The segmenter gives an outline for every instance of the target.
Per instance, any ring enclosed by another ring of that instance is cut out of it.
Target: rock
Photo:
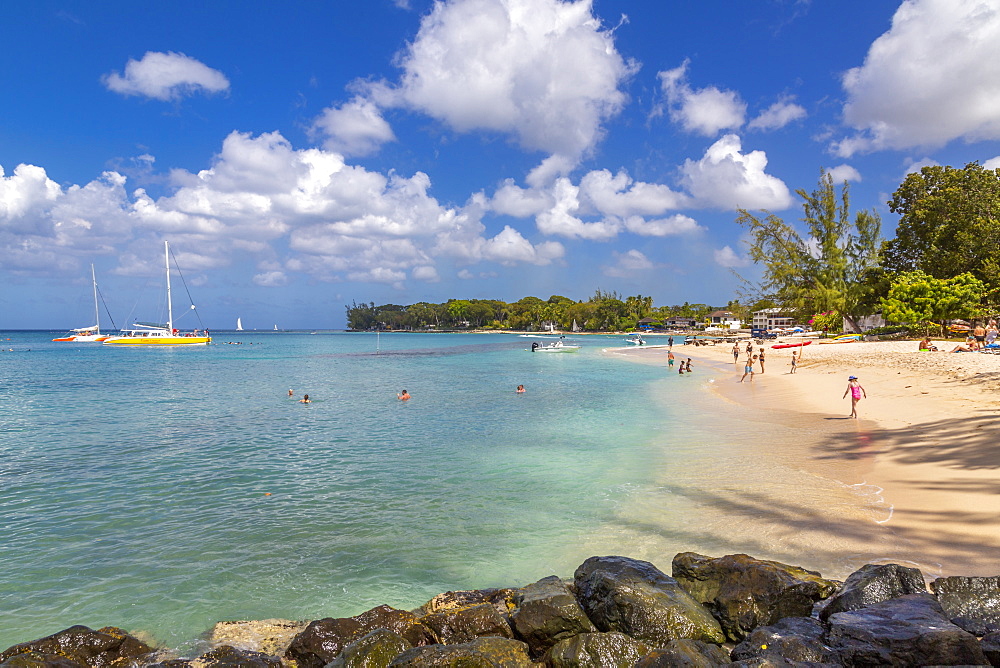
[[[534,667],[528,655],[528,648],[526,644],[512,639],[493,637],[483,637],[468,643],[449,645],[434,645],[412,648],[401,653],[388,665],[394,668],[415,668],[438,667],[463,668],[530,668]]]
[[[0,667],[5,668],[84,668],[84,664],[79,663],[68,658],[62,656],[51,654],[44,654],[32,651],[14,655],[5,661],[0,662]]]
[[[796,662],[831,662],[835,660],[834,652],[823,642],[824,628],[818,620],[804,617],[787,617],[772,625],[758,628],[750,632],[743,641],[734,648],[731,654],[732,661],[742,661],[762,657],[775,661],[786,660]]]
[[[819,617],[825,621],[833,614],[846,611],[857,610],[870,605],[908,594],[927,593],[922,573],[917,569],[894,564],[868,564],[850,575],[839,592],[829,598],[828,603],[820,610]]]
[[[529,646],[532,656],[537,657],[543,654],[560,640],[582,633],[597,632],[596,628],[588,618],[568,586],[558,576],[550,576],[521,589],[515,599],[517,606],[511,614],[512,624],[519,638],[523,639]]]
[[[926,593],[904,595],[852,611],[835,613],[830,616],[827,643],[837,654],[839,663],[852,666],[894,665],[899,666],[958,665],[985,665],[987,661],[976,637],[964,631],[949,621],[940,605],[932,595]]]
[[[635,668],[711,668],[721,665],[728,665],[730,661],[729,653],[720,646],[689,639],[679,639],[671,641],[663,648],[655,650],[641,659],[635,664]]]
[[[676,580],[668,576],[648,562],[622,557],[591,557],[576,570],[575,579],[578,600],[589,618],[599,630],[607,632],[618,631],[656,646],[664,645],[674,639],[689,638],[720,644],[724,641],[724,635],[718,623],[707,610],[687,593]]]
[[[1000,630],[1000,577],[955,577],[938,578],[931,583],[931,588],[948,617],[958,626],[978,636],[983,636],[991,632]]]
[[[377,629],[383,628],[397,633],[415,647],[437,642],[430,630],[418,621],[417,616],[410,612],[396,609],[383,605],[351,618],[327,618],[310,622],[304,630],[293,638],[284,656],[297,662],[298,668],[321,668],[331,661],[350,643]]]
[[[418,617],[427,614],[447,610],[474,606],[483,603],[488,603],[494,606],[501,615],[506,619],[510,612],[515,606],[515,597],[518,590],[507,588],[491,589],[460,591],[449,591],[436,596],[419,608],[413,611]]]
[[[105,627],[95,631],[85,626],[76,625],[57,633],[40,639],[12,646],[0,654],[0,665],[18,655],[30,653],[39,656],[49,655],[63,658],[89,668],[115,668],[128,666],[153,652],[153,648],[117,627]]]
[[[1000,666],[1000,631],[996,631],[988,634],[981,638],[980,645],[987,659],[992,666]]]
[[[728,555],[718,559],[688,552],[675,555],[672,565],[672,574],[685,590],[710,610],[730,640],[739,641],[755,628],[772,624],[786,617],[802,617],[809,616],[815,603],[833,594],[839,586],[838,582],[822,578],[819,573],[773,561],[759,560],[744,554]]]
[[[333,661],[327,664],[326,668],[385,668],[400,654],[411,647],[410,643],[397,633],[383,629],[378,629],[347,645]]]
[[[288,648],[293,637],[304,630],[308,623],[303,621],[295,621],[280,619],[267,619],[265,620],[239,621],[224,621],[216,623],[208,634],[207,640],[211,646],[227,645],[240,649],[255,651],[270,655],[282,656]]]
[[[479,637],[492,636],[512,638],[513,633],[509,625],[496,609],[488,602],[468,607],[443,610],[425,615],[419,619],[422,624],[433,631],[441,644],[459,644],[469,642]]]
[[[207,652],[193,662],[200,668],[281,668],[282,664],[280,658],[259,652],[239,649],[226,645],[222,645]]]
[[[545,656],[545,665],[551,668],[589,668],[598,666],[602,668],[630,668],[649,651],[648,646],[641,642],[620,632],[586,633],[562,640],[555,644]]]

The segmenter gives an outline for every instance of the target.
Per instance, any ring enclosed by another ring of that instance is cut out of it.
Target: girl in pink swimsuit
[[[867,398],[865,390],[859,383],[856,376],[852,375],[849,378],[848,386],[842,398],[846,397],[849,391],[851,393],[852,401],[852,411],[850,417],[857,418],[856,406],[858,402],[862,397]]]

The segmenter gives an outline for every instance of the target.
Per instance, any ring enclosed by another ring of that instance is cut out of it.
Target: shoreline
[[[782,444],[780,458],[817,476],[833,476],[846,485],[868,485],[884,504],[887,516],[853,528],[833,524],[830,529],[851,532],[841,537],[848,544],[881,540],[929,575],[997,575],[995,556],[1000,548],[1000,484],[995,476],[1000,464],[994,444],[1000,442],[999,402],[993,393],[1000,387],[1000,356],[977,353],[917,352],[917,341],[879,342],[806,346],[796,374],[789,374],[790,349],[771,350],[772,341],[765,344],[767,371],[740,385],[745,355],[742,345],[739,365],[733,365],[732,346],[674,346],[675,356],[695,361],[718,370],[719,376],[709,387],[716,406],[737,406],[766,431],[768,424],[798,431],[801,437]],[[849,374],[857,375],[868,396],[858,404],[859,420],[850,419],[850,398],[842,399]],[[619,353],[636,361],[666,366],[666,348],[634,348]],[[764,446],[764,457],[775,455]]]

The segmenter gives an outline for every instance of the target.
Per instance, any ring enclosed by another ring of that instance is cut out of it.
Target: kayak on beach
[[[774,349],[780,349],[807,346],[813,342],[810,340],[806,340],[804,341],[789,343],[775,344],[771,346]]]

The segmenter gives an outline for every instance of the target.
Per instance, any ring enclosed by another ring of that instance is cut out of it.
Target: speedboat
[[[566,345],[561,339],[551,343],[542,344],[534,341],[531,346],[531,352],[565,353],[577,352],[581,347],[577,345]]]
[[[646,344],[645,340],[644,340],[640,334],[635,334],[630,336],[625,339],[626,343],[637,345],[641,346]]]

